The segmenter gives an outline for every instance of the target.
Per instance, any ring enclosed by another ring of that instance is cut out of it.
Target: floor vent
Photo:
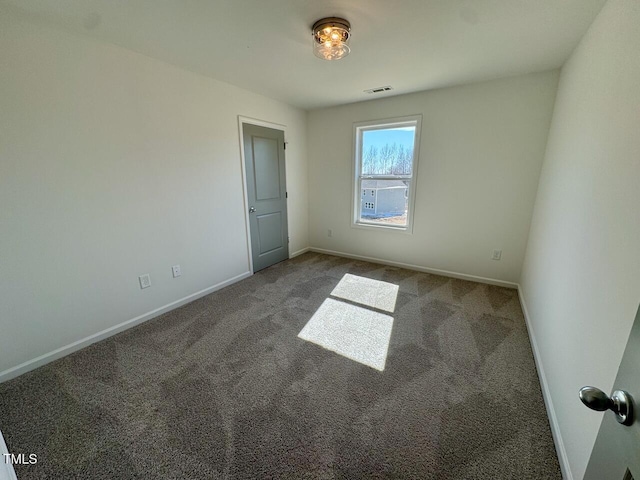
[[[378,87],[366,90],[363,91],[368,94],[379,93],[388,91],[392,90],[392,87],[387,85],[387,86]]]

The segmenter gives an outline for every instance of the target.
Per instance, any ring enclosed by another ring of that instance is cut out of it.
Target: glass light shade
[[[331,17],[319,20],[314,25],[312,30],[313,34],[313,50],[315,55],[320,58],[327,60],[336,60],[344,57],[349,54],[350,50],[348,43],[350,36],[350,26],[349,22],[343,19]]]

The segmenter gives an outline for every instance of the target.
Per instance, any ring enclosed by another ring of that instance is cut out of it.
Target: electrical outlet
[[[494,249],[491,258],[494,260],[500,260],[501,258],[502,250],[496,249]]]
[[[150,287],[151,285],[150,275],[149,274],[145,274],[140,276],[139,277],[140,288],[143,289]]]
[[[181,269],[180,265],[176,265],[172,266],[172,273],[174,278],[180,277],[181,275]]]
[[[327,235],[328,237],[332,237],[333,235],[332,229],[328,229],[327,231]]]

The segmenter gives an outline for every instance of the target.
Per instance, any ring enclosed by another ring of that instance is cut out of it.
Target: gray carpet
[[[561,478],[517,291],[314,253],[309,253],[264,270],[254,276],[18,378],[0,385],[0,428],[12,453],[37,453],[38,464],[15,467],[19,478],[172,478],[179,479],[230,478],[293,478],[546,479]],[[346,273],[399,285],[394,312],[382,312],[393,318],[384,370],[374,369],[297,336],[327,298],[357,307],[359,302],[329,296]]]

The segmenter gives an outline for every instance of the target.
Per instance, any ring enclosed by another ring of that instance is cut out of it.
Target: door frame
[[[287,143],[287,126],[285,125],[258,119],[246,116],[238,115],[239,140],[240,146],[240,157],[242,176],[243,198],[244,208],[245,224],[247,255],[250,274],[254,275],[253,259],[251,249],[251,239],[248,196],[247,187],[247,178],[245,162],[244,140],[243,129],[243,125],[247,124],[274,129],[284,132],[285,146]],[[287,156],[285,147],[285,183],[287,180]],[[287,228],[289,231],[288,199],[287,197]]]

